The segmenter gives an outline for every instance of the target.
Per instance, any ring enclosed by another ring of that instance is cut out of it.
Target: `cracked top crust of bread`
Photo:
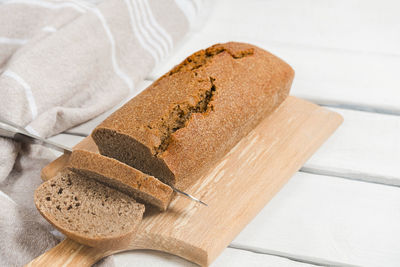
[[[250,44],[231,42],[212,46],[195,53],[157,80],[145,90],[111,115],[93,131],[92,136],[99,149],[100,153],[117,159],[158,178],[165,183],[184,189],[195,181],[220,159],[264,118],[279,106],[288,95],[294,75],[292,68],[282,60],[266,51]]]

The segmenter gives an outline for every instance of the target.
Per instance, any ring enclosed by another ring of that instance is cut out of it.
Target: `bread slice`
[[[138,170],[116,160],[99,154],[83,150],[76,150],[72,152],[68,165],[68,168],[74,172],[92,178],[134,197],[137,201],[152,205],[157,207],[161,210],[166,210],[170,202],[173,195],[173,191],[171,187],[163,183],[153,176],[147,175]]]
[[[131,197],[123,193],[102,184],[93,179],[89,179],[69,171],[64,171],[56,176],[52,179],[45,182],[36,189],[34,196],[35,205],[44,218],[46,219],[60,231],[70,238],[78,242],[92,247],[111,248],[125,247],[133,240],[145,209],[144,205],[138,203]]]

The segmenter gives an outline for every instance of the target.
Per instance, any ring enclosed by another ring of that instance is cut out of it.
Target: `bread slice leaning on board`
[[[264,50],[249,44],[232,42],[213,46],[195,53],[157,80],[150,86],[111,115],[94,130],[91,135],[103,156],[83,151],[76,151],[72,154],[69,169],[75,172],[66,172],[81,182],[67,192],[84,195],[88,193],[90,197],[84,198],[86,205],[81,207],[72,205],[58,209],[62,200],[51,187],[50,181],[57,181],[65,187],[64,174],[59,175],[38,188],[35,194],[36,205],[45,218],[62,232],[72,239],[90,246],[112,245],[117,238],[116,232],[121,236],[120,240],[128,240],[134,233],[134,229],[144,210],[134,199],[147,204],[155,205],[162,210],[166,209],[171,199],[172,193],[170,186],[183,190],[192,184],[214,165],[264,118],[274,111],[288,96],[294,73],[291,67],[279,58]],[[114,201],[103,207],[104,193],[99,196],[97,192],[106,192],[114,197]],[[133,211],[124,213],[113,212],[127,206],[125,199],[131,199],[129,206]],[[111,226],[97,228],[91,222],[95,217],[98,222]],[[70,216],[71,212],[87,213],[87,217]],[[53,196],[51,203],[47,199],[47,195]],[[117,216],[119,222],[114,222],[112,216]],[[124,199],[124,203],[116,201],[120,198]],[[91,214],[91,210],[96,210],[95,215]],[[92,184],[89,188],[85,182]]]
[[[264,118],[279,106],[288,95],[294,74],[292,68],[282,60],[266,51],[249,44],[231,42],[224,44],[218,44],[193,54],[156,81],[136,97],[132,99],[102,122],[92,133],[92,137],[98,147],[101,154],[114,158],[179,189],[183,190],[197,180],[243,138]]]
[[[162,211],[166,210],[173,195],[173,191],[172,188],[155,178],[114,159],[95,153],[83,150],[74,150],[70,156],[67,168],[76,173],[86,177],[95,179],[111,187],[118,189],[123,192],[134,197],[138,202],[152,205],[157,207]]]

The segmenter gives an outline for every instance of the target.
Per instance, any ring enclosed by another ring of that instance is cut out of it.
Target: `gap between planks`
[[[324,168],[309,166],[304,166],[298,171],[300,172],[319,175],[323,175],[333,177],[356,181],[359,182],[371,183],[388,186],[400,187],[400,180],[397,178],[374,174],[372,175],[368,173],[363,173],[363,172],[347,170],[339,168]]]
[[[247,246],[231,243],[228,247],[232,249],[235,249],[239,250],[246,251],[258,254],[275,256],[287,259],[296,262],[309,264],[317,266],[343,267],[359,267],[356,265],[352,265],[338,262],[330,261],[318,258],[313,258],[305,256],[292,254],[279,251],[270,250],[257,247]]]
[[[380,114],[387,115],[400,116],[400,109],[391,109],[378,106],[356,104],[352,103],[332,101],[312,99],[308,98],[302,98],[304,99],[319,105],[321,106],[340,109],[359,111],[364,112]]]

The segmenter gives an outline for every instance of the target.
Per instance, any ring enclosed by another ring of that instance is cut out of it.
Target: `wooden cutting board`
[[[146,212],[135,240],[124,250],[145,249],[158,250],[174,254],[203,266],[209,265],[229,244],[235,237],[257,214],[305,162],[324,142],[344,120],[336,113],[306,101],[290,96],[275,112],[261,122],[248,136],[244,138],[206,175],[186,191],[208,203],[208,208],[177,195],[171,203],[167,212],[159,213],[151,210]],[[101,258],[119,252],[86,247],[67,238],[58,245],[32,261],[26,266],[90,266]],[[65,154],[42,169],[42,178],[46,180],[51,178],[68,162],[68,156]],[[98,151],[89,136],[75,147],[77,148]]]

